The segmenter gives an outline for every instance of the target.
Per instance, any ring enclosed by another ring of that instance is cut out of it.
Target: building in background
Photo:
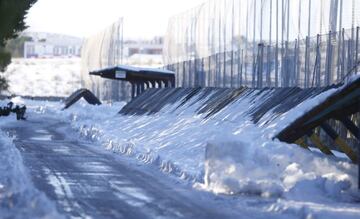
[[[81,50],[83,42],[81,38],[57,34],[43,33],[24,33],[25,36],[31,37],[32,41],[25,42],[24,47],[24,58],[43,58],[64,57],[81,57]]]
[[[124,63],[130,65],[142,66],[151,67],[158,67],[163,65],[163,37],[156,37],[151,40],[126,40],[124,43]]]

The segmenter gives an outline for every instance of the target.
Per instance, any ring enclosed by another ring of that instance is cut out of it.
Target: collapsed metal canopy
[[[277,137],[281,140],[289,142],[294,142],[299,138],[305,135],[307,131],[317,127],[321,125],[325,121],[329,119],[335,119],[340,121],[344,118],[356,113],[360,111],[360,78],[357,79],[339,89],[330,96],[324,101],[310,110],[310,111],[301,116],[278,134]],[[354,136],[360,140],[358,136],[358,133],[354,132]]]
[[[147,115],[159,112],[168,105],[173,105],[177,115],[186,110],[188,106],[192,106],[196,103],[201,102],[194,109],[194,113],[203,115],[204,119],[210,118],[232,104],[248,106],[237,108],[226,120],[236,123],[238,118],[248,118],[255,124],[263,129],[272,129],[281,120],[285,120],[287,125],[279,125],[279,131],[275,138],[290,143],[295,143],[306,149],[317,148],[323,153],[329,155],[334,155],[334,151],[343,153],[355,163],[360,164],[360,132],[359,125],[360,103],[360,75],[345,83],[321,88],[312,88],[302,89],[298,87],[253,89],[244,87],[239,89],[223,88],[186,88],[164,89],[150,89],[123,107],[120,113],[124,115]],[[291,113],[293,109],[296,115],[303,114],[298,117]],[[308,109],[304,111],[304,104],[308,105]],[[222,120],[225,117],[215,118]]]
[[[332,151],[327,146],[319,134],[319,130],[323,130],[332,140],[337,146],[338,150],[346,154],[354,163],[358,163],[359,166],[358,171],[358,187],[360,190],[360,133],[359,122],[355,123],[352,118],[356,114],[360,114],[360,77],[358,77],[344,85],[331,95],[302,116],[298,118],[276,136],[280,140],[290,143],[294,142],[307,149],[309,140],[325,154],[333,155]],[[331,126],[331,123],[338,122],[354,136],[357,141],[355,146],[351,147],[346,140],[341,137],[338,130]]]
[[[147,68],[143,68],[123,65],[119,65],[119,66],[112,67],[99,70],[90,72],[90,75],[95,75],[110,79],[128,81],[148,81],[152,80],[157,81],[167,81],[172,82],[175,78],[175,73],[172,71],[160,69]]]
[[[155,87],[159,88],[164,87],[175,87],[175,72],[167,70],[151,68],[146,68],[136,67],[123,65],[119,65],[113,67],[102,69],[88,73],[91,75],[100,76],[100,77],[115,80],[127,81],[131,83],[132,87],[132,98],[142,93],[145,89],[150,87],[155,88]]]
[[[348,146],[345,140],[341,139],[336,130],[329,125],[329,120],[338,121],[360,142],[360,131],[358,126],[351,120],[351,116],[360,112],[360,77],[359,77],[337,89],[337,91],[330,95],[330,96],[297,119],[284,129],[276,136],[280,140],[290,143],[294,142],[304,146],[304,138],[310,138],[314,143],[318,145],[320,150],[327,154],[333,154],[319,141],[318,136],[312,135],[320,128],[328,135],[329,135],[338,146],[340,150],[346,154],[353,162],[359,162],[359,154],[356,154],[356,150],[360,151],[360,148],[353,148]]]
[[[80,89],[76,91],[67,98],[64,100],[65,105],[63,109],[64,110],[70,107],[82,98],[84,98],[89,104],[94,105],[101,105],[101,102],[90,90],[86,89]]]

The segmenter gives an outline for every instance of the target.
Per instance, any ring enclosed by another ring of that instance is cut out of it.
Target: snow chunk
[[[333,200],[352,201],[359,194],[356,187],[356,166],[351,164],[346,163],[340,159],[334,158],[329,158],[317,153],[306,151],[294,145],[290,145],[283,143],[270,141],[259,138],[258,140],[252,141],[231,140],[229,141],[217,141],[209,142],[206,147],[205,164],[205,177],[204,184],[199,187],[216,193],[229,194],[248,194],[266,197],[280,197],[292,200],[324,201]]]
[[[205,164],[205,186],[216,193],[235,194],[242,193],[265,196],[281,196],[283,189],[280,180],[275,177],[278,167],[275,163],[270,162],[269,157],[264,156],[264,155],[247,143],[240,141],[232,141],[228,142],[214,142],[208,143],[206,147]],[[269,168],[264,168],[265,166]]]

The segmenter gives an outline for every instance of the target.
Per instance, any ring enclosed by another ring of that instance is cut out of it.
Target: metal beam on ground
[[[65,105],[63,109],[64,110],[68,108],[74,104],[82,98],[84,98],[89,104],[94,105],[101,105],[101,101],[90,91],[87,89],[79,89],[69,96],[65,101]]]
[[[339,136],[336,132],[329,124],[325,122],[325,123],[322,124],[321,127],[332,139],[338,145],[342,152],[343,152],[355,163],[359,162],[358,161],[358,158],[356,154],[353,150],[347,143],[346,141]]]
[[[291,143],[303,136],[309,131],[319,126],[324,122],[332,118],[337,118],[345,115],[349,116],[359,111],[358,106],[359,101],[360,103],[360,78],[359,78],[340,88],[335,92],[323,101],[314,107],[302,116],[298,118],[288,126],[281,131],[276,136],[279,140]]]
[[[333,154],[329,148],[324,144],[322,142],[318,135],[317,135],[312,131],[307,134],[307,135],[309,138],[319,150],[325,154],[329,155],[333,155]]]
[[[304,138],[305,137],[302,137],[300,138],[294,142],[296,144],[300,146],[305,149],[309,149]]]
[[[339,119],[344,126],[359,140],[360,140],[360,129],[347,117],[341,117],[343,118]]]

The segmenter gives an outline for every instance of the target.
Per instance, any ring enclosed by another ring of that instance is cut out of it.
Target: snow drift
[[[279,142],[271,142],[259,139],[251,142],[234,141],[226,142],[217,142],[209,143],[206,148],[205,169],[205,188],[213,191],[217,193],[236,194],[240,193],[268,197],[279,197],[296,200],[317,201],[332,200],[355,201],[357,192],[356,186],[357,182],[356,180],[357,170],[355,166],[342,159],[331,159],[319,153],[313,152],[311,154],[301,148]]]
[[[316,151],[307,151],[297,146],[280,142],[272,139],[277,132],[337,90],[333,88],[317,93],[310,93],[298,103],[296,108],[270,108],[263,105],[259,107],[260,99],[266,97],[275,98],[279,95],[274,90],[262,91],[249,91],[241,98],[235,98],[230,102],[216,101],[223,107],[212,111],[211,97],[215,94],[220,95],[223,101],[233,93],[224,90],[212,91],[206,88],[204,92],[178,91],[173,92],[186,92],[177,98],[172,98],[170,94],[163,96],[155,94],[151,97],[160,103],[151,105],[145,97],[141,108],[135,109],[128,105],[122,109],[131,113],[117,114],[125,103],[112,103],[99,106],[90,106],[83,102],[79,102],[67,111],[61,111],[62,104],[53,102],[39,102],[26,100],[30,114],[42,114],[69,122],[84,137],[102,144],[106,149],[132,157],[159,168],[166,173],[170,173],[199,188],[219,194],[240,195],[242,199],[249,197],[257,197],[257,202],[262,204],[261,211],[284,212],[296,217],[358,217],[360,213],[357,202],[360,198],[360,195],[356,188],[357,167],[346,158],[328,157]],[[288,90],[285,92],[296,92],[296,90]],[[164,97],[167,101],[163,102]]]
[[[0,131],[0,214],[1,218],[13,218],[17,219],[34,218],[63,218],[57,211],[54,204],[41,192],[36,189],[32,183],[31,178],[23,164],[21,156],[12,141],[13,140]],[[11,119],[12,120],[16,118],[1,118],[0,127]]]

